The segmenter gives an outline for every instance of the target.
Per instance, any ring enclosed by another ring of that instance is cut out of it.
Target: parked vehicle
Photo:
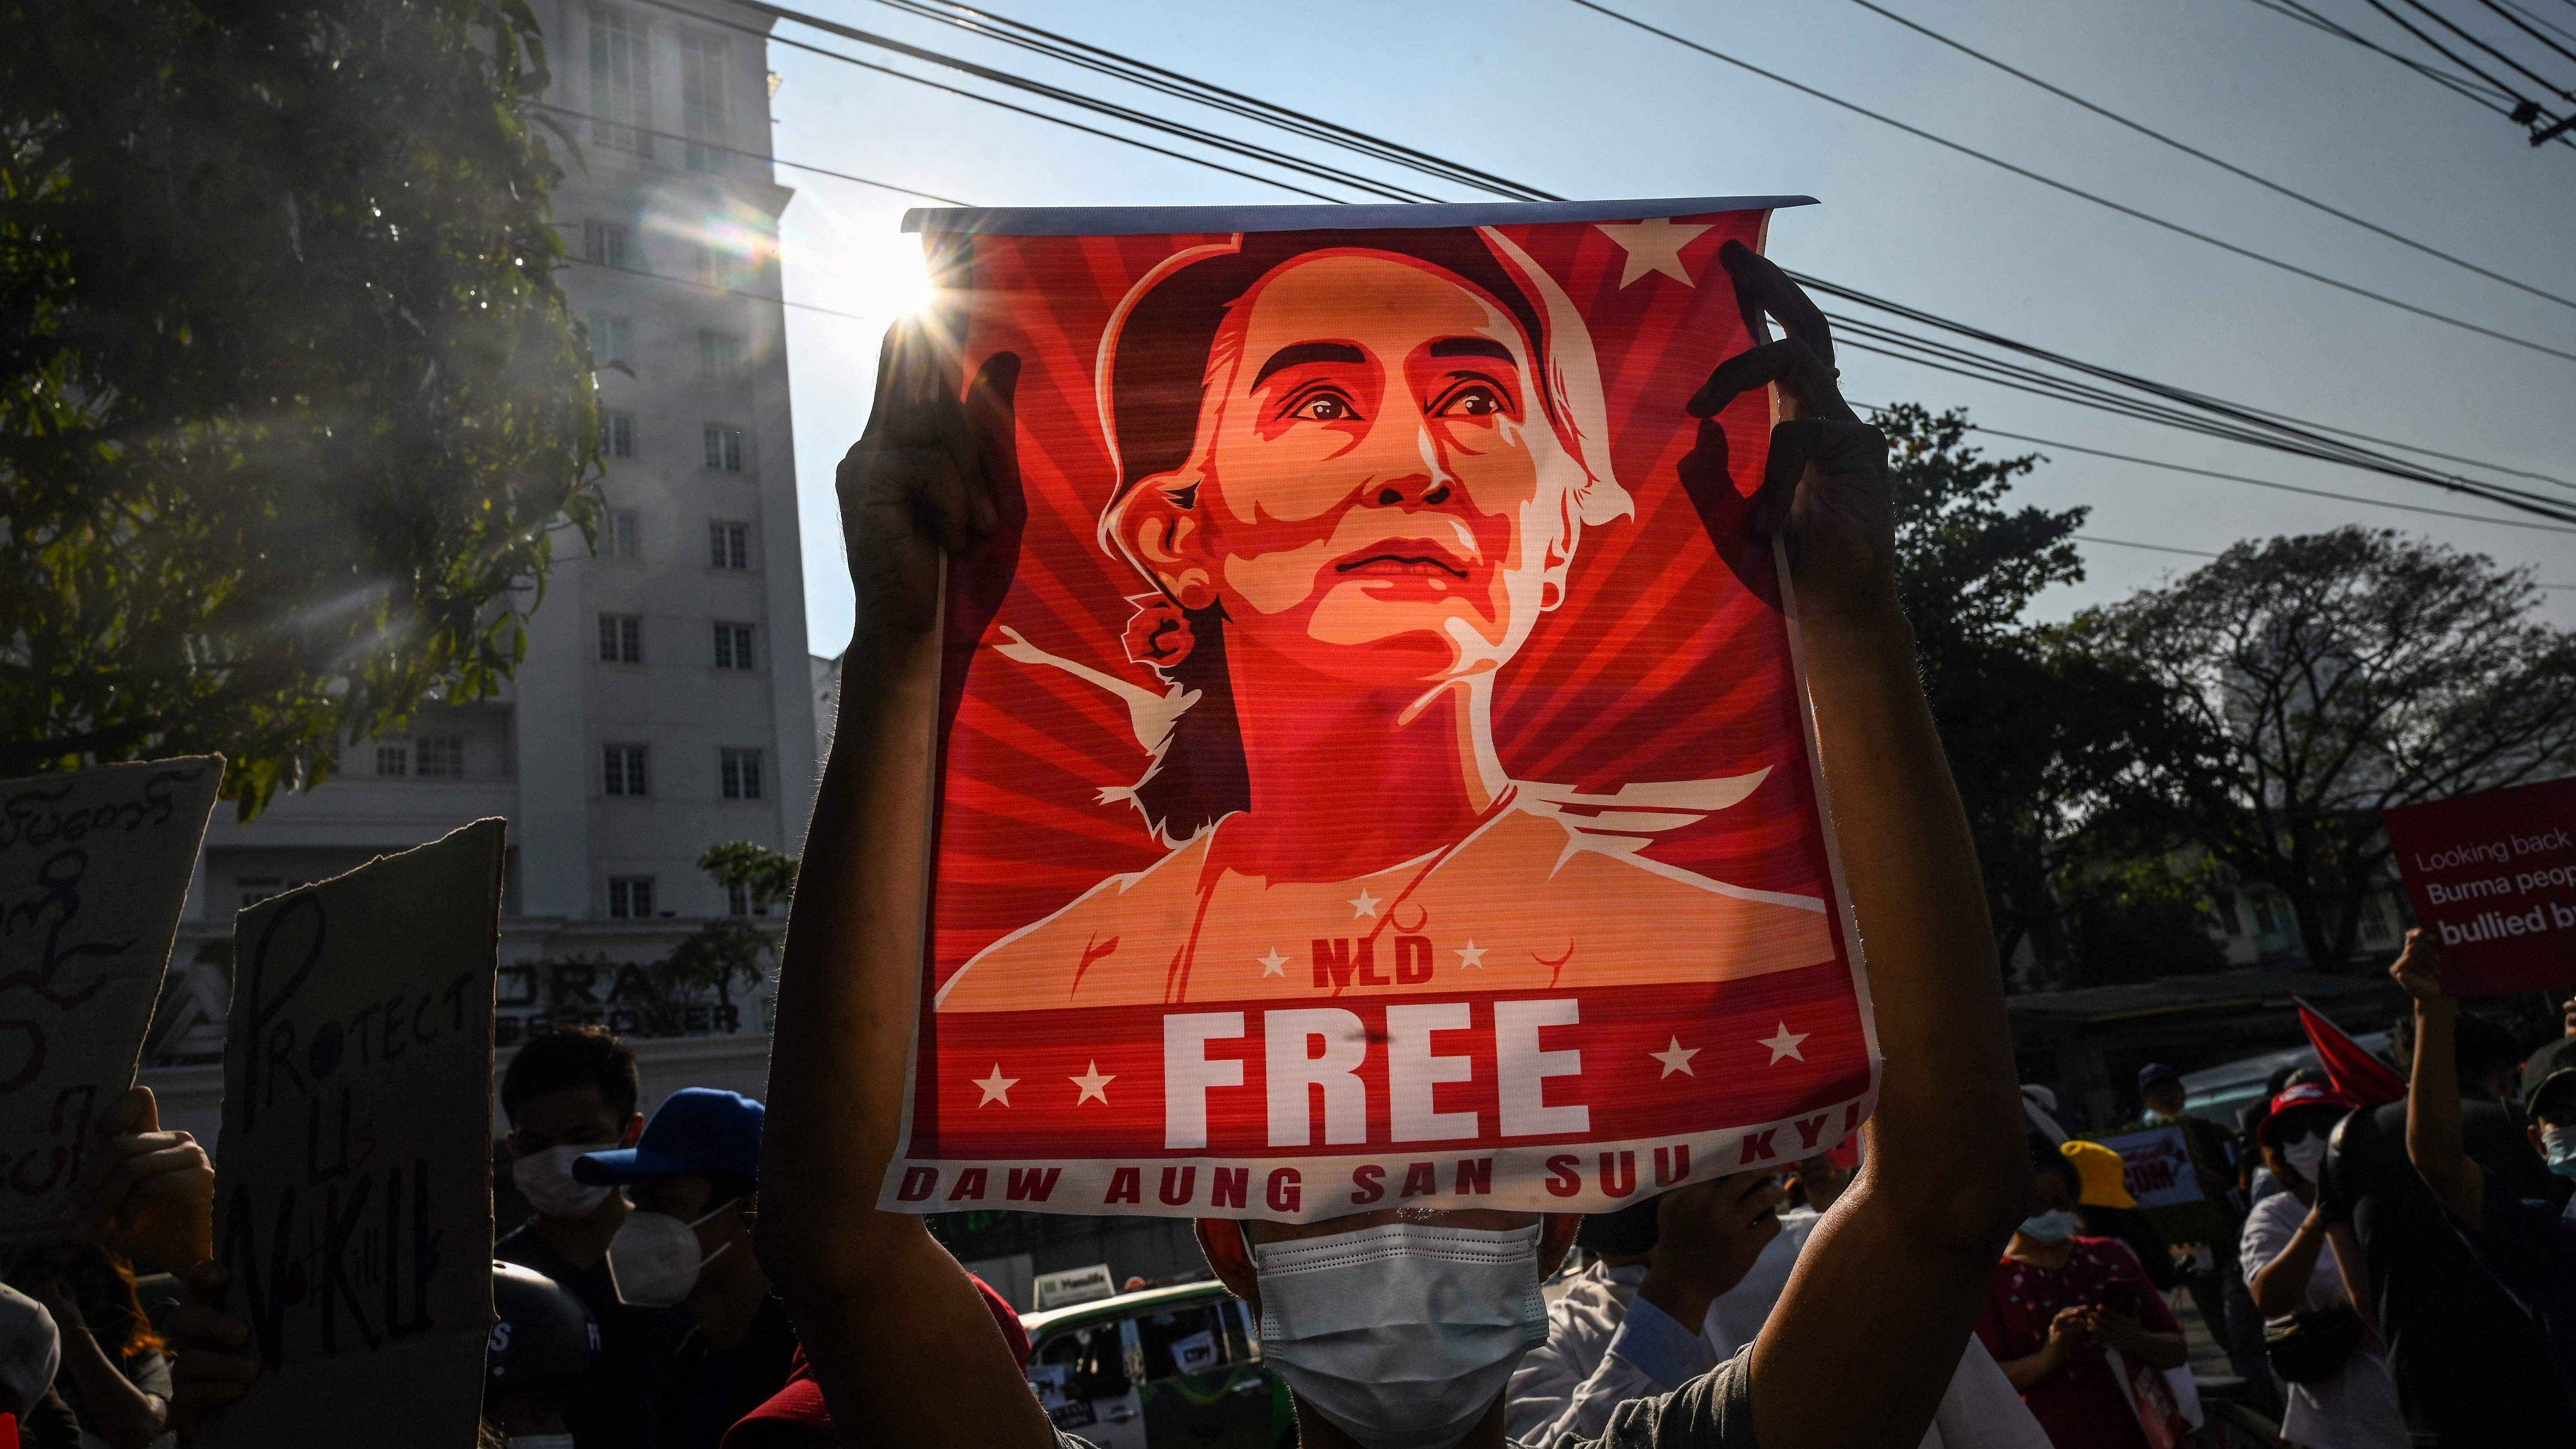
[[[1034,1345],[1027,1378],[1055,1424],[1104,1449],[1287,1449],[1297,1440],[1288,1390],[1260,1362],[1257,1324],[1244,1304],[1213,1280],[1133,1292],[1021,1317]]]
[[[2263,1098],[2263,1088],[2273,1072],[2284,1066],[2308,1067],[2319,1065],[2313,1046],[2301,1044],[2184,1074],[2180,1079],[2186,1093],[2185,1112],[2217,1122],[2232,1131],[2241,1130],[2244,1112]],[[2384,1052],[2391,1036],[2386,1030],[2355,1035],[2356,1043],[2374,1053]]]

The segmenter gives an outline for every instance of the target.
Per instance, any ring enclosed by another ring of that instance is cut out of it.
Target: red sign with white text
[[[1824,1151],[1855,1130],[1875,1090],[1871,1024],[1833,873],[1780,576],[1744,526],[1773,416],[1759,388],[1703,424],[1684,408],[1718,363],[1753,345],[1719,247],[1761,244],[1770,198],[1600,207],[1245,209],[1188,218],[1130,213],[916,212],[962,333],[967,377],[1016,375],[1016,479],[1005,482],[1000,537],[949,575],[931,920],[908,1133],[881,1192],[885,1208],[1321,1218],[1399,1204],[1594,1211],[1646,1191]]]
[[[2387,810],[2384,821],[2419,927],[2441,939],[2446,989],[2459,996],[2562,987],[2576,981],[2576,777]]]

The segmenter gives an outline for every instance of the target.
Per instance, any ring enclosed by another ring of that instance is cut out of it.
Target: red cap
[[[2259,1129],[2259,1137],[2267,1146],[2273,1142],[2273,1128],[2281,1119],[2282,1114],[2295,1109],[2324,1107],[2346,1112],[2359,1109],[2363,1104],[2358,1098],[2317,1083],[2302,1083],[2288,1088],[2272,1099],[2269,1113]]]

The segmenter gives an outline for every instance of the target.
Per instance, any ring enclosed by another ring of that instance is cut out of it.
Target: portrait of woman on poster
[[[1649,588],[1649,581],[1575,577],[1583,535],[1633,519],[1636,506],[1613,472],[1600,370],[1584,320],[1551,277],[1499,231],[1257,233],[1175,254],[1138,282],[1110,319],[1096,387],[1118,479],[1097,524],[1099,545],[1137,575],[1125,648],[1165,684],[1150,768],[1124,795],[1171,852],[1145,870],[1114,877],[982,950],[941,987],[941,1013],[1306,997],[1383,988],[1505,989],[1722,981],[1832,962],[1836,954],[1822,899],[1729,886],[1641,854],[1653,831],[1725,807],[1760,783],[1760,773],[1586,795],[1511,779],[1496,753],[1491,718],[1498,674],[1572,588]],[[1004,654],[1110,683],[1099,672],[1042,654],[1005,628]]]

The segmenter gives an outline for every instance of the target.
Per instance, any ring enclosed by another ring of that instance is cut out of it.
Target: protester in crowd
[[[58,1331],[62,1361],[54,1388],[81,1423],[81,1449],[145,1449],[165,1431],[172,1385],[162,1341],[151,1328],[136,1292],[134,1275],[129,1265],[93,1243],[30,1248],[16,1255],[6,1276],[9,1284],[30,1294],[46,1307]]]
[[[2190,1263],[2183,1268],[2183,1282],[2205,1324],[2223,1344],[2231,1341],[2227,1311],[2231,1285],[2239,1276],[2233,1249],[2240,1235],[2242,1216],[2233,1195],[2237,1174],[2234,1139],[2222,1125],[2185,1112],[2186,1093],[2177,1071],[2167,1064],[2152,1063],[2140,1069],[2136,1079],[2142,1102],[2141,1114],[2118,1127],[2120,1134],[2170,1126],[2181,1130],[2200,1197],[2198,1201],[2161,1206],[2148,1212],[2167,1242],[2190,1251]]]
[[[518,1264],[494,1260],[492,1288],[495,1322],[487,1345],[483,1416],[487,1434],[510,1449],[572,1449],[586,1442],[573,1431],[574,1404],[592,1388],[603,1351],[603,1332],[581,1297],[543,1275]]]
[[[2561,1069],[2576,1068],[2576,997],[2571,997],[2561,1005],[2562,1034],[2546,1042],[2534,1050],[2524,1063],[2521,1080],[2521,1096],[2527,1107],[2543,1081]],[[2576,965],[2571,965],[2569,974],[2576,977]]]
[[[2515,1197],[2561,1205],[2567,1201],[2572,1183],[2549,1174],[2528,1149],[2527,1122],[2506,1097],[2518,1087],[2523,1054],[2511,1033],[2495,1021],[2477,1013],[2453,1010],[2451,1014],[2456,1095],[2460,1103],[2461,1142],[2470,1159],[2495,1174]],[[2412,1069],[2418,1013],[2410,1010],[2392,1028],[2390,1051],[2401,1072]],[[2405,1141],[2408,1104],[2401,1100],[2377,1108],[2376,1124],[2391,1142]]]
[[[1821,1214],[1828,1211],[1850,1185],[1857,1173],[1856,1154],[1846,1161],[1840,1154],[1828,1153],[1808,1158],[1798,1163],[1788,1186],[1788,1199],[1791,1206]]]
[[[1709,1333],[1717,1299],[1740,1282],[1756,1259],[1782,1232],[1777,1177],[1769,1170],[1756,1170],[1667,1191],[1615,1211],[1586,1216],[1575,1241],[1597,1260],[1570,1278],[1549,1305],[1547,1339],[1524,1356],[1506,1390],[1506,1432],[1515,1442],[1555,1442],[1547,1432],[1561,1421],[1579,1390],[1594,1376],[1633,1300],[1642,1293],[1677,1322]],[[1712,1349],[1723,1357],[1728,1349],[1712,1341]]]
[[[569,1395],[568,1417],[582,1449],[649,1444],[658,1430],[666,1370],[691,1322],[682,1310],[622,1304],[614,1290],[606,1260],[609,1246],[630,1215],[626,1196],[612,1186],[581,1183],[573,1177],[572,1164],[585,1153],[634,1145],[645,1124],[636,1109],[640,1081],[633,1051],[615,1035],[595,1025],[575,1025],[535,1033],[514,1053],[502,1074],[499,1097],[510,1129],[504,1144],[512,1159],[511,1178],[534,1215],[495,1243],[494,1258],[524,1266],[578,1297],[598,1325],[602,1350],[591,1372]]]
[[[2153,1413],[2168,1433],[2180,1416],[2163,1373],[2186,1363],[2187,1348],[2181,1325],[2128,1247],[2112,1239],[2082,1236],[2076,1206],[2082,1185],[2077,1164],[2062,1153],[2035,1139],[2028,1169],[2041,1210],[2025,1219],[2010,1240],[1976,1329],[2053,1444],[2062,1449],[2143,1449],[2167,1441],[2141,1427],[2141,1413]]]
[[[2517,1196],[2505,1177],[2472,1158],[2463,1140],[2459,1073],[2450,1059],[2461,1016],[2441,985],[2439,941],[2412,930],[2391,974],[2414,1000],[2415,1032],[2405,1139],[2410,1160],[2492,1275],[2536,1323],[2567,1401],[2576,1405],[2576,1220],[2550,1200]],[[2530,1156],[2556,1169],[2576,1146],[2576,1114],[2561,1081],[2576,1076],[2564,1071],[2543,1084],[2539,1105],[2548,1113],[2529,1134]]]
[[[62,1348],[57,1326],[44,1306],[17,1290],[0,1283],[0,1412],[15,1419],[18,1443],[29,1449],[75,1449],[82,1437],[78,1421],[51,1386],[57,1381]]]
[[[1807,686],[1854,916],[1868,941],[1882,1074],[1862,1177],[1818,1228],[1798,1273],[1752,1349],[1713,1366],[1704,1340],[1646,1300],[1633,1304],[1612,1345],[1688,1384],[1674,1393],[1621,1406],[1601,1442],[1624,1449],[1804,1449],[1828,1445],[1912,1449],[1951,1380],[2000,1244],[2021,1210],[2020,1115],[1997,959],[1966,827],[1924,702],[1894,588],[1891,489],[1880,434],[1857,422],[1834,389],[1822,314],[1771,263],[1732,243],[1720,252],[1742,294],[1788,324],[1793,336],[1728,360],[1695,401],[1701,417],[1741,390],[1778,381],[1786,419],[1773,429],[1767,491],[1751,503],[1757,536],[1781,541],[1799,606]],[[1034,1449],[1059,1442],[964,1273],[915,1216],[880,1211],[876,1195],[904,1124],[918,993],[940,640],[934,627],[945,552],[973,561],[1018,495],[1011,411],[1015,358],[989,360],[970,393],[930,327],[907,320],[889,336],[867,434],[842,465],[839,481],[859,617],[840,722],[815,808],[781,971],[761,1248],[793,1306],[833,1417],[905,1446]],[[1309,1449],[1453,1441],[1467,1449],[1498,1449],[1505,1382],[1539,1329],[1536,1288],[1570,1244],[1576,1220],[1516,1211],[1378,1211],[1303,1225],[1202,1220],[1200,1237],[1218,1274],[1276,1325],[1298,1320],[1298,1306],[1366,1284],[1385,1308],[1378,1324],[1318,1340],[1266,1328],[1263,1360],[1289,1382]],[[1391,1250],[1382,1263],[1289,1267],[1365,1232]],[[1433,1230],[1486,1248],[1483,1265],[1420,1251]],[[1730,489],[1704,508],[1747,507]]]
[[[671,1358],[656,1442],[663,1449],[717,1449],[728,1428],[777,1393],[787,1380],[797,1348],[795,1328],[752,1247],[764,1105],[731,1091],[688,1087],[665,1099],[632,1147],[591,1152],[575,1159],[574,1177],[586,1186],[626,1188],[634,1206],[605,1252],[607,1265],[621,1303],[642,1308],[685,1308],[694,1325]]]
[[[826,1401],[801,1348],[795,1357],[788,1382],[776,1395],[736,1423],[723,1440],[722,1449],[830,1449],[845,1442],[836,1432]],[[1017,1313],[999,1292],[979,1276],[968,1274],[1019,1365],[1025,1372],[1033,1346]]]
[[[2359,1311],[2345,1271],[2345,1259],[2358,1259],[2358,1244],[2328,1222],[2317,1186],[2333,1128],[2360,1103],[2319,1083],[2290,1086],[2269,1104],[2259,1146],[2282,1191],[2257,1202],[2247,1218],[2240,1249],[2242,1270],[2257,1309],[2274,1327],[2270,1366],[2285,1385],[2284,1440],[2303,1449],[2408,1449],[2410,1438],[2382,1345]]]
[[[2262,1125],[2271,1110],[2271,1104],[2290,1087],[2304,1084],[2331,1085],[2329,1075],[2319,1066],[2284,1065],[2273,1072],[2260,1099],[2244,1110],[2237,1146],[2240,1190],[2249,1206],[2285,1189],[2267,1166],[2261,1138]]]
[[[2130,1248],[2158,1292],[2167,1292],[2183,1283],[2183,1274],[2166,1239],[2126,1187],[2126,1163],[2117,1151],[2099,1143],[2069,1139],[2057,1148],[2076,1167],[2080,1185],[2076,1205],[2082,1234],[2089,1236],[2116,1239]]]

